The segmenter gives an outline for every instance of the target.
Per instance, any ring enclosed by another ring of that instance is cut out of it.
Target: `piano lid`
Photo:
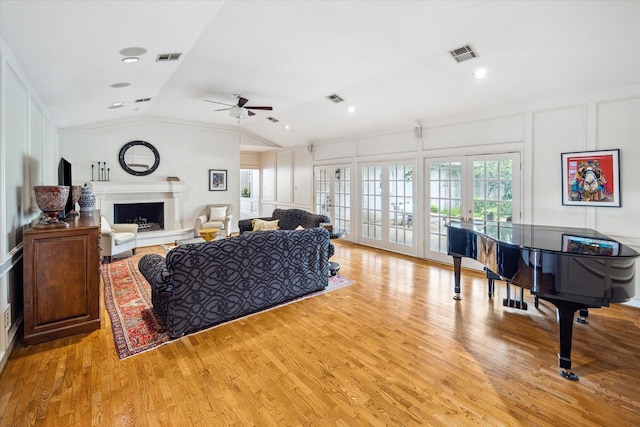
[[[626,257],[639,257],[639,253],[633,249],[611,238],[592,229],[521,224],[505,222],[449,220],[445,226],[484,235],[498,242],[523,249],[531,249],[549,252],[599,256]]]

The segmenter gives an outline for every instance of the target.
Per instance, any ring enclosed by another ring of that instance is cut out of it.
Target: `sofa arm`
[[[195,235],[198,236],[199,236],[199,232],[202,228],[203,224],[207,222],[207,218],[206,215],[201,215],[196,218],[194,229],[195,231]]]
[[[136,233],[138,229],[138,225],[136,224],[122,223],[118,224],[111,224],[111,229],[116,232],[118,233],[127,232],[132,233]]]
[[[157,254],[146,254],[139,260],[138,267],[141,273],[150,284],[153,290],[170,293],[173,289],[173,278],[166,266],[165,258]]]

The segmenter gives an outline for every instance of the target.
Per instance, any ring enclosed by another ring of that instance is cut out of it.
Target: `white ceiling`
[[[24,1],[0,0],[0,26],[2,35],[56,125],[63,128],[128,117],[149,116],[201,122],[220,127],[241,129],[266,141],[284,147],[412,128],[417,120],[426,125],[464,117],[473,117],[508,107],[572,94],[640,84],[640,1],[182,1]],[[273,112],[261,111],[240,123],[204,99],[235,103],[234,94],[242,94],[253,105],[272,105]],[[447,52],[470,42],[480,57],[457,64]],[[128,47],[142,47],[148,50],[138,63],[124,64],[119,51]],[[182,52],[179,62],[154,62],[159,53]],[[476,68],[487,68],[488,78],[476,81],[472,75]],[[325,98],[335,92],[346,100],[336,105]],[[111,88],[112,83],[131,82],[127,88]],[[116,101],[124,102],[124,108],[108,109]],[[133,103],[137,98],[153,98],[149,103]],[[346,112],[350,104],[356,107],[355,115]],[[266,119],[268,115],[281,120],[277,124]]]

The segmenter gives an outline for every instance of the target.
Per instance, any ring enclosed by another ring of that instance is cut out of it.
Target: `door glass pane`
[[[377,240],[382,240],[382,209],[381,192],[382,185],[381,166],[378,165],[362,166],[362,186],[363,190],[362,199],[361,225],[362,236]]]
[[[491,221],[511,221],[512,217],[512,174],[513,160],[510,159],[506,160],[474,160],[473,165],[474,174],[473,183],[473,219]]]
[[[315,207],[316,213],[327,215],[336,229],[346,230],[347,234],[351,233],[350,214],[350,204],[351,196],[350,191],[351,169],[348,167],[339,167],[327,166],[325,167],[316,167],[314,175]]]
[[[461,218],[461,162],[438,162],[430,164],[429,168],[430,174],[430,183],[429,188],[437,191],[431,191],[430,198],[429,221],[429,246],[430,250],[439,252],[441,247],[446,246],[446,232],[445,221],[451,218]]]
[[[333,176],[334,181],[333,190],[333,195],[334,203],[332,215],[330,217],[335,228],[345,230],[349,235],[351,231],[350,218],[350,184],[351,172],[349,167],[335,168]]]
[[[413,166],[410,164],[394,164],[388,166],[389,209],[388,214],[389,241],[400,245],[413,246]]]

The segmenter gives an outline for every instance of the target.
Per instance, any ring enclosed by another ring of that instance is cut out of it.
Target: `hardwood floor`
[[[340,274],[357,282],[353,285],[182,338],[157,349],[120,361],[116,354],[109,318],[104,309],[102,330],[29,347],[17,346],[0,377],[0,425],[97,426],[206,426],[373,425],[624,426],[639,425],[640,414],[640,310],[620,305],[591,310],[588,325],[574,325],[573,367],[580,377],[578,382],[566,381],[557,372],[557,327],[553,307],[542,301],[538,310],[528,294],[529,311],[503,308],[504,284],[496,286],[496,300],[487,300],[485,279],[479,274],[463,271],[463,301],[453,301],[453,268],[338,241],[333,259],[341,263]]]

